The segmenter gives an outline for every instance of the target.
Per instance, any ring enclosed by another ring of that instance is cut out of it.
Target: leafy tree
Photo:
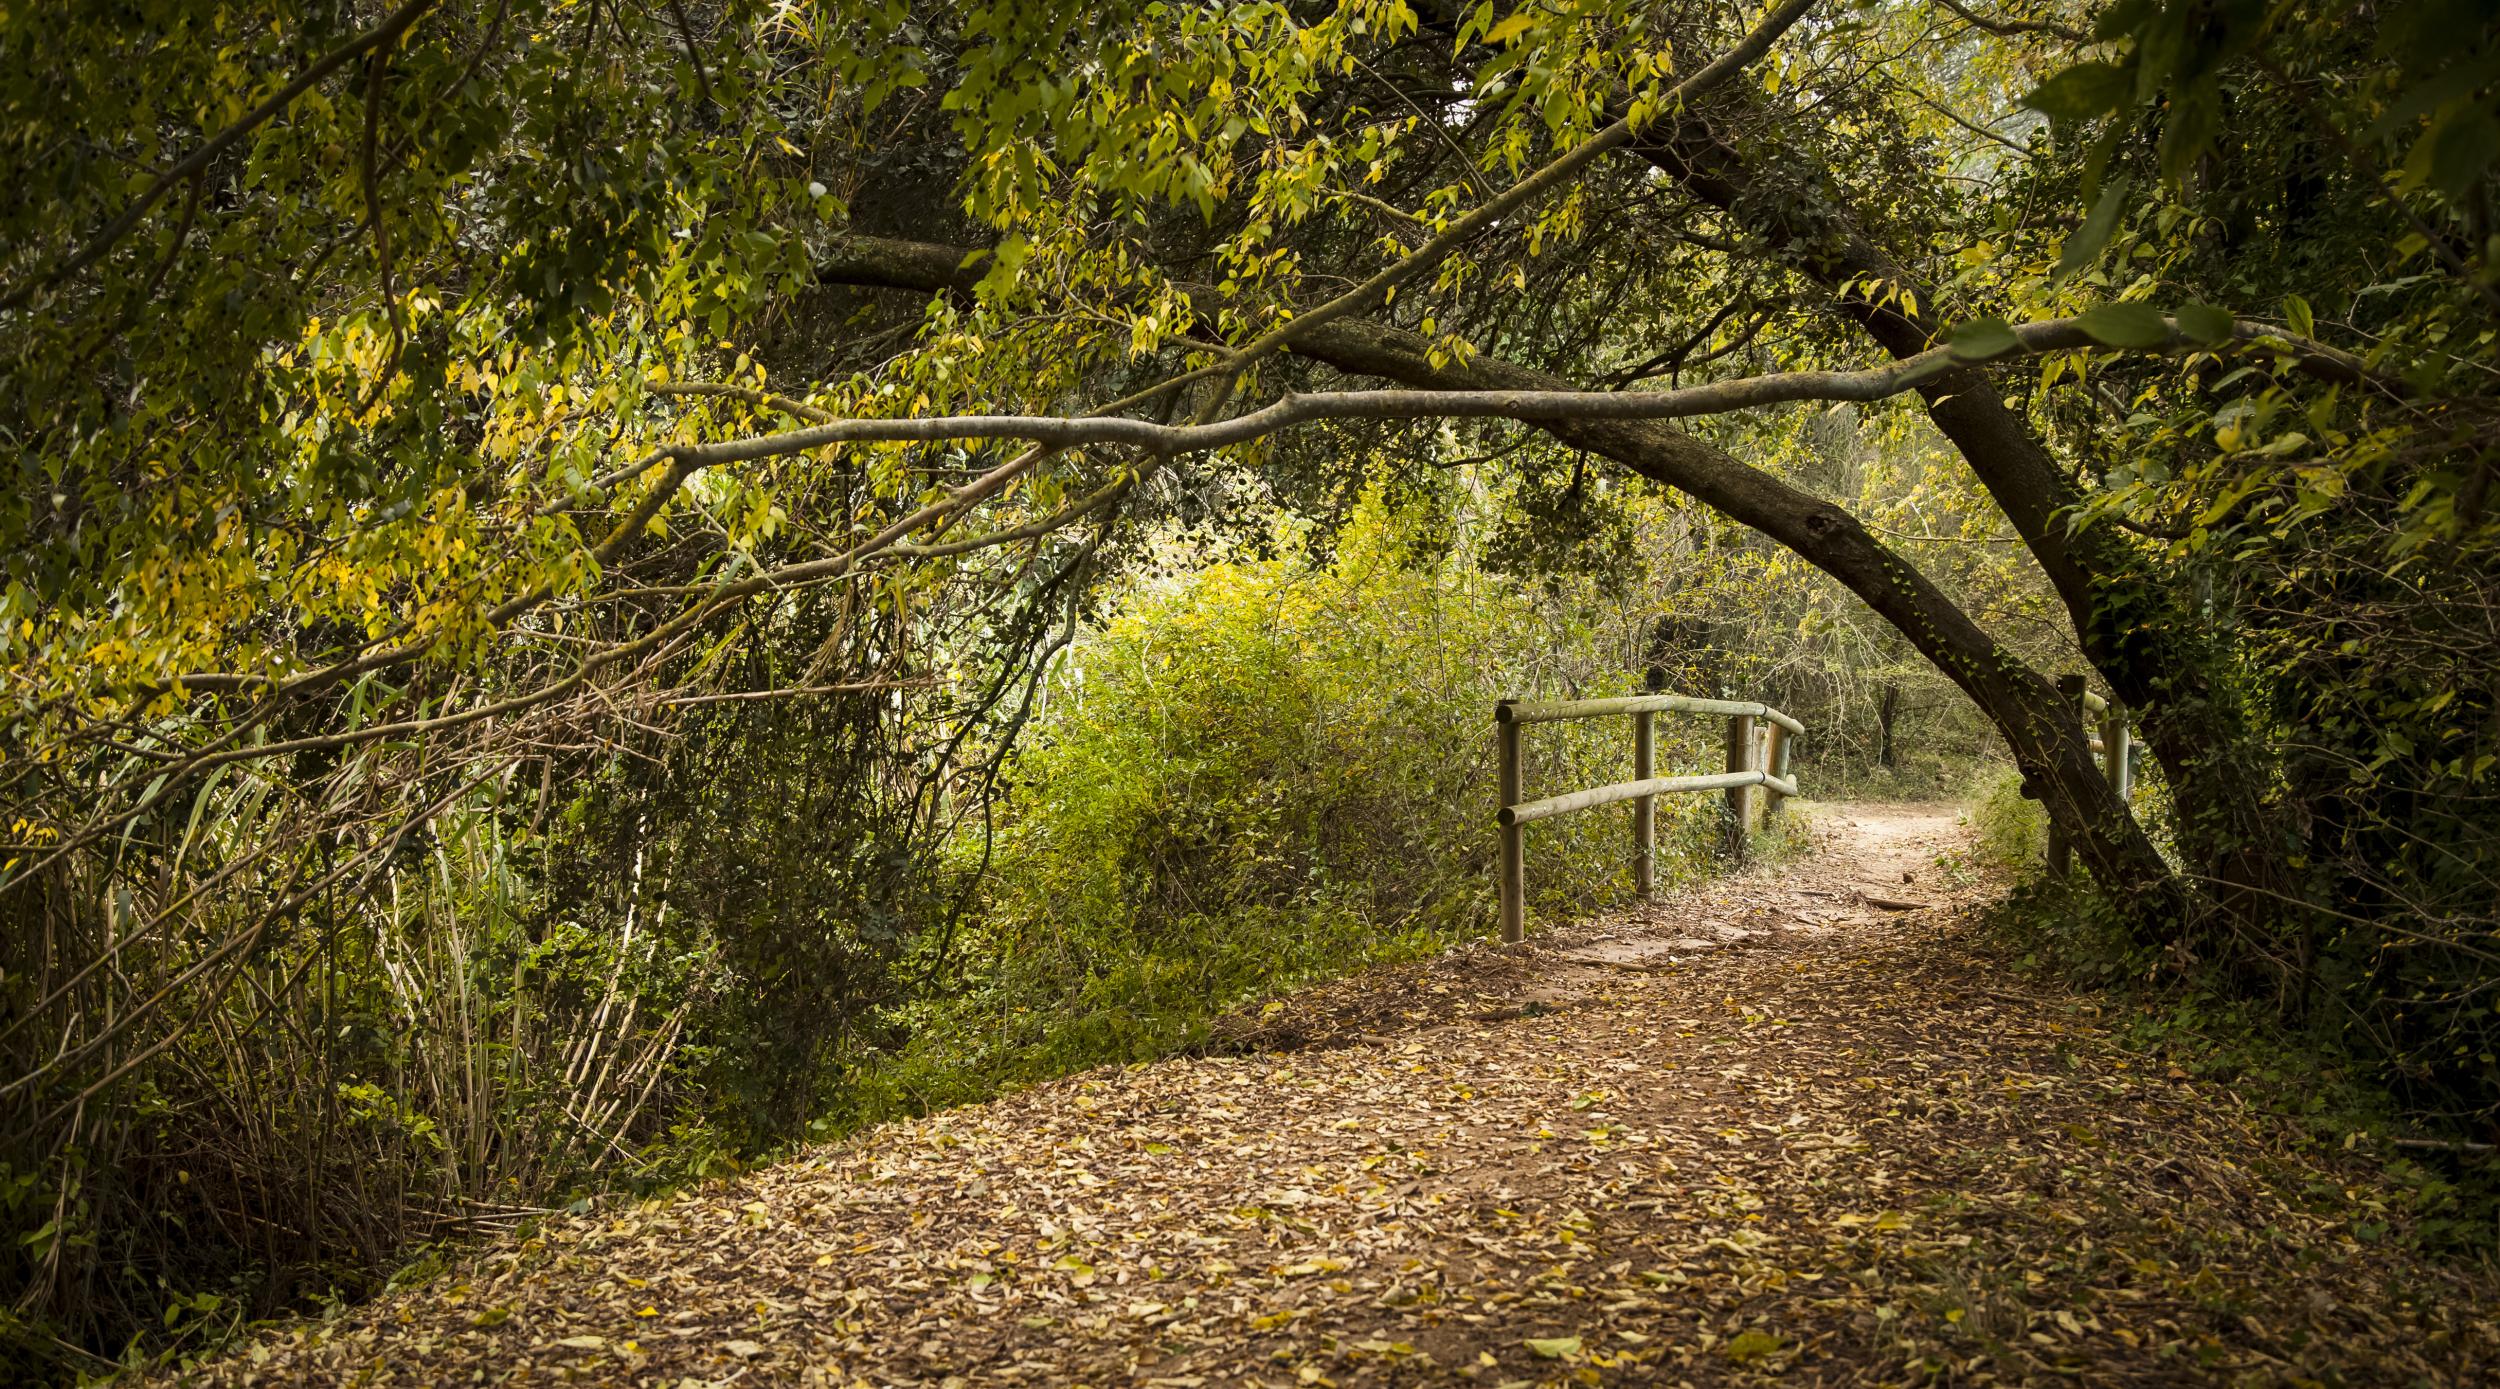
[[[439,1202],[561,1190],[606,1159],[556,1174],[501,1161],[498,1134],[582,1124],[586,1074],[645,1074],[653,1102],[598,1111],[605,1152],[726,1127],[747,1147],[806,1121],[897,994],[894,961],[954,928],[973,887],[950,845],[997,806],[1001,764],[1100,582],[1143,566],[1171,525],[1256,537],[1270,507],[1341,516],[1384,455],[1492,473],[1509,514],[1488,556],[1530,577],[1620,571],[1663,495],[1762,537],[1750,560],[1798,577],[1772,631],[1799,650],[1848,625],[1847,670],[1914,654],[1995,730],[2154,968],[2192,960],[2372,1045],[2433,1114],[2500,1110],[2495,1045],[2491,443],[2499,25],[2476,4],[1791,0],[1763,12],[1654,0],[760,6],[744,0],[405,2],[13,11],[0,19],[8,188],[0,218],[0,414],[16,469],[0,518],[7,1158],[21,1305],[103,1345],[151,1313],[144,1273],[105,1294],[98,1231],[216,1223],[170,1136],[187,1113],[238,1115],[267,1056],[305,1058],[303,1090],[260,1103],[267,1148],[226,1154],[217,1185],[391,1158]],[[376,983],[420,958],[500,971],[494,1025],[457,1020],[468,1055],[499,1047],[519,1118],[453,1139],[417,1121],[452,1073]],[[2111,792],[2049,670],[2075,659],[2136,715],[2169,796],[2153,826]],[[371,1265],[428,1218],[335,1222],[317,1181],[284,1219],[298,1268]],[[1848,478],[1833,406],[1900,478]],[[606,1050],[532,1070],[558,1017]]]

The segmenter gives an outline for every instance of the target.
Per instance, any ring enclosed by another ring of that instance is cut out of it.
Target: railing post
[[[1772,722],[1768,728],[1768,749],[1765,768],[1771,776],[1784,781],[1789,779],[1791,754],[1790,735],[1784,727]],[[1765,797],[1764,817],[1766,825],[1776,819],[1786,798],[1783,793],[1766,785],[1764,789]]]
[[[1776,727],[1766,718],[1756,720],[1752,753],[1751,769],[1767,772],[1770,765],[1770,745],[1772,732]],[[1767,820],[1768,788],[1757,788],[1749,801],[1748,831],[1761,829]]]
[[[2113,702],[2105,709],[2101,725],[2101,736],[2104,748],[2104,769],[2107,782],[2122,806],[2128,801],[2131,791],[2131,770],[2129,764],[2130,735],[2125,710]]]
[[[1639,899],[1646,901],[1654,895],[1655,819],[1655,795],[1634,798],[1632,824],[1633,846],[1632,868],[1635,891]],[[1654,714],[1648,710],[1633,713],[1633,779],[1644,782],[1654,776]]]
[[[1740,786],[1727,789],[1723,854],[1732,861],[1741,861],[1745,856],[1751,802],[1750,787]],[[1725,770],[1732,773],[1750,771],[1754,750],[1753,717],[1748,714],[1729,717],[1725,742]]]
[[[1498,811],[1520,803],[1522,795],[1521,726],[1510,717],[1512,700],[1502,700],[1496,705],[1498,806],[1497,814],[1500,933],[1504,943],[1519,943],[1524,936],[1524,825],[1502,823]]]
[[[2052,812],[2047,836],[2046,865],[2050,876],[2062,878],[2068,875],[2072,861],[2072,848],[2067,836],[2058,826]],[[2074,710],[2080,724],[2087,715],[2084,705],[2088,678],[2080,674],[2059,675],[2056,684],[2064,703]],[[2044,797],[2044,807],[2050,803]]]

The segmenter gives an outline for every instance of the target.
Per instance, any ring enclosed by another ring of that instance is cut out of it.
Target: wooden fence
[[[1555,703],[1504,699],[1494,707],[1498,745],[1498,889],[1502,940],[1516,944],[1524,935],[1524,826],[1535,821],[1625,800],[1633,801],[1633,873],[1636,892],[1644,898],[1654,892],[1656,795],[1723,790],[1727,800],[1723,849],[1732,857],[1742,857],[1746,837],[1757,822],[1753,787],[1763,787],[1761,819],[1776,815],[1783,800],[1799,794],[1791,772],[1791,742],[1806,731],[1796,719],[1760,703],[1659,694]],[[1606,717],[1628,714],[1633,721],[1633,780],[1523,802],[1522,729],[1526,724]],[[1725,772],[1700,776],[1654,776],[1654,715],[1661,712],[1719,715],[1727,718]]]
[[[2104,776],[2122,804],[2131,792],[2130,735],[2125,709],[2086,689],[2086,677],[2076,673],[2058,677],[2058,689],[2073,705],[2091,733],[2088,742],[2091,751],[2101,754]],[[2072,852],[2068,839],[2052,820],[2047,833],[2046,865],[2051,875],[2063,877],[2071,870]]]

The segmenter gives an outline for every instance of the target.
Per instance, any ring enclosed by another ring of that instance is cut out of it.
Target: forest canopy
[[[2198,981],[2361,1057],[2420,1122],[2487,1134],[2500,1115],[2500,598],[2492,479],[2500,446],[2500,18],[2478,0],[1782,0],[1333,0],[763,4],[734,0],[354,0],[316,6],[143,0],[0,11],[0,416],[14,475],[0,506],[0,1177],[11,1336],[69,1367],[369,1282],[463,1222],[711,1169],[807,1134],[1047,1072],[1059,1055],[1142,1057],[1186,1039],[1194,1003],[1124,1021],[1107,996],[1229,1001],[1367,950],[1418,949],[1483,928],[1482,708],[1503,693],[1624,693],[1648,679],[1826,713],[1833,777],[1899,769],[1901,729],[2006,760],[2089,872],[2096,967],[2113,977]],[[2114,791],[2057,676],[2073,672],[2131,713],[2146,751],[2142,793]],[[1591,883],[1616,870],[1597,842],[1554,841]]]

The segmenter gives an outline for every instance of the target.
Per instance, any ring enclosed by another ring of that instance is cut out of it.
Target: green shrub
[[[1412,957],[1492,929],[1493,702],[1507,695],[1592,696],[1629,692],[1637,678],[1622,657],[1638,609],[1565,584],[1535,589],[1481,570],[1462,553],[1424,550],[1413,522],[1368,497],[1325,559],[1285,536],[1279,558],[1225,562],[1150,576],[1132,586],[1054,674],[990,844],[970,835],[961,852],[994,857],[986,901],[931,967],[947,981],[894,1018],[911,1041],[858,1076],[850,1121],[972,1098],[1005,1084],[1188,1047],[1225,1007],[1369,962]],[[1532,826],[1528,847],[1532,908],[1546,916],[1574,915],[1628,890],[1626,814],[1598,811]],[[1527,766],[1530,795],[1623,779],[1629,772],[1629,730],[1622,719],[1530,727]],[[1714,797],[1680,797],[1660,806],[1661,879],[1702,870]],[[1660,767],[1698,768],[1717,752],[1715,722],[1660,720]]]
[[[2022,773],[2008,764],[1984,764],[1971,781],[1964,820],[1975,830],[1975,850],[1979,857],[1998,866],[2019,873],[2033,872],[2042,864],[2046,850],[2047,817],[2040,803],[2022,796]]]

